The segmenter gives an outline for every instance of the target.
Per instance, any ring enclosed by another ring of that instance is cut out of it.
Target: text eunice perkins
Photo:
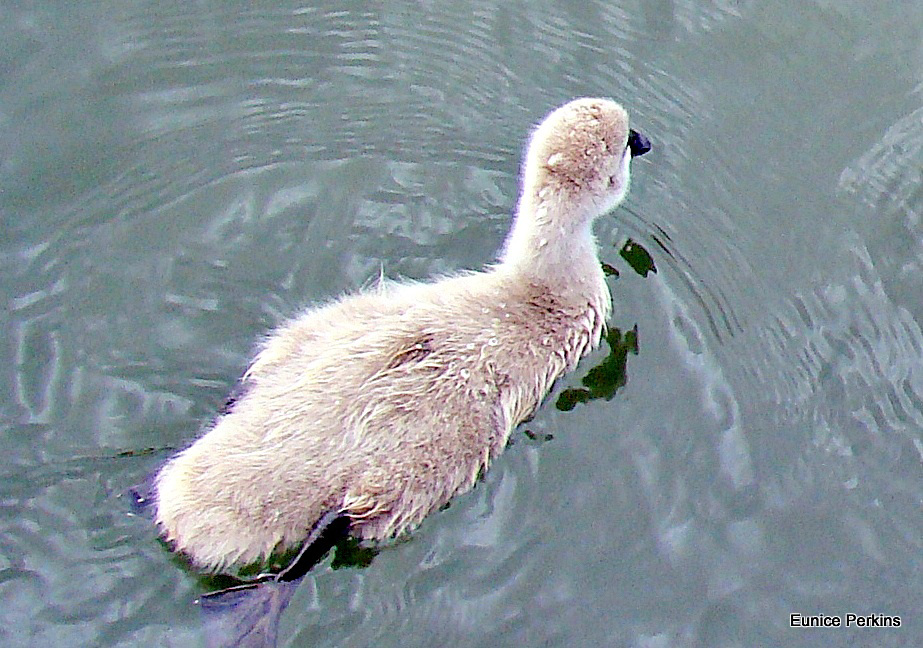
[[[897,615],[873,614],[864,615],[851,613],[843,615],[807,615],[793,612],[790,616],[790,626],[800,628],[860,627],[875,628],[896,628],[901,627],[901,617]]]

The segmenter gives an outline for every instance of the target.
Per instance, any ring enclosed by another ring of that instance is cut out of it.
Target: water
[[[623,101],[655,149],[636,163],[630,200],[597,228],[615,299],[611,328],[620,330],[623,383],[557,408],[566,390],[596,390],[591,368],[607,363],[606,345],[561,385],[474,491],[377,556],[368,568],[319,566],[302,585],[281,623],[281,644],[323,646],[912,646],[923,636],[923,244],[923,6],[918,3],[699,1],[575,3],[241,3],[41,2],[0,4],[0,189],[2,326],[0,504],[0,640],[6,646],[195,645],[204,641],[194,601],[205,585],[161,547],[145,520],[131,516],[123,494],[208,423],[244,366],[257,336],[302,305],[360,287],[379,274],[419,278],[491,262],[508,226],[524,137],[545,112],[575,95],[608,95]],[[790,629],[789,614],[899,614],[900,629]],[[629,238],[657,267],[644,278],[620,252]]]

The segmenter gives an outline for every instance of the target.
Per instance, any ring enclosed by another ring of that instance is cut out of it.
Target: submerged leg
[[[324,557],[328,551],[348,534],[351,519],[342,513],[329,512],[321,517],[304,543],[301,550],[288,566],[275,576],[274,581],[289,582],[300,579]]]
[[[268,648],[276,646],[278,626],[281,616],[294,594],[301,578],[325,556],[328,551],[348,533],[350,520],[347,516],[331,511],[320,518],[305,541],[299,553],[287,567],[277,574],[264,574],[245,584],[205,594],[198,601],[203,614],[208,646],[215,648],[239,647]]]
[[[298,587],[298,582],[280,582],[269,581],[221,591],[207,597],[202,597],[199,602],[204,622],[204,634],[208,648],[275,648],[277,641],[277,633],[281,616]]]

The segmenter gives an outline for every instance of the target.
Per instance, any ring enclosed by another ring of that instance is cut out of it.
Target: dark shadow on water
[[[346,568],[365,568],[370,566],[373,560],[379,553],[379,548],[372,546],[367,546],[354,537],[348,536],[336,545],[334,555],[330,567],[335,570]]]

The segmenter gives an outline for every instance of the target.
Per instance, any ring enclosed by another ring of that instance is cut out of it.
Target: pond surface
[[[669,0],[568,3],[534,2],[51,2],[0,3],[0,285],[3,343],[0,360],[0,643],[6,646],[202,645],[202,622],[193,604],[204,583],[165,550],[145,519],[132,516],[125,493],[207,425],[246,364],[259,335],[306,304],[362,287],[378,276],[421,278],[492,262],[510,223],[522,148],[530,128],[552,108],[577,95],[609,95],[624,103],[655,149],[634,164],[632,193],[624,206],[596,226],[615,302],[610,341],[563,382],[477,487],[362,567],[319,566],[303,582],[281,622],[279,644],[293,646],[638,646],[913,646],[923,634],[923,4],[918,2]],[[790,614],[900,616],[901,628],[791,629]]]

